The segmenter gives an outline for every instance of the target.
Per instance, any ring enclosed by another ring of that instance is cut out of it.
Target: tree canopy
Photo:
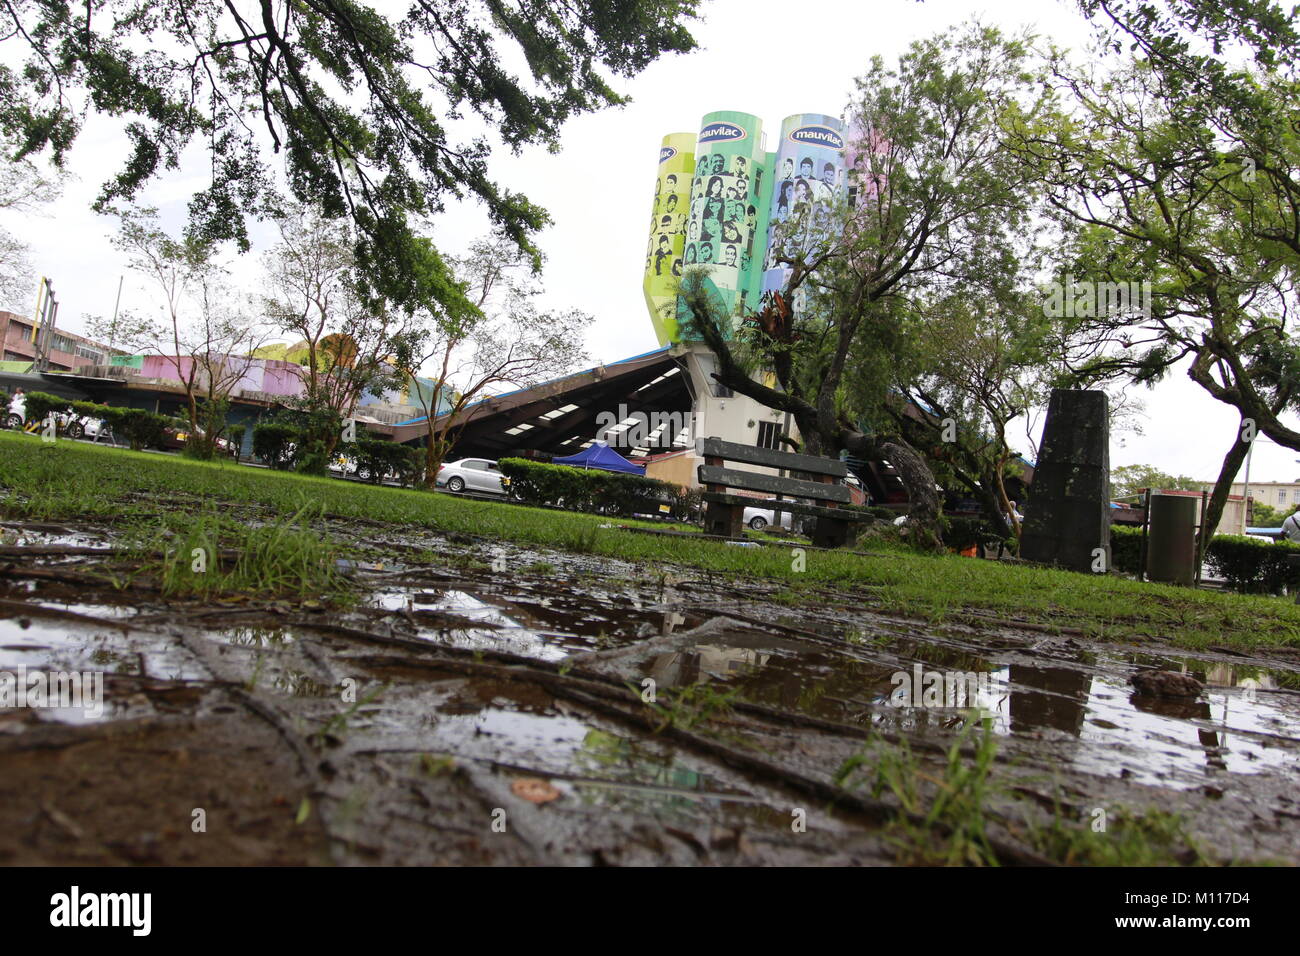
[[[353,219],[362,278],[369,292],[403,303],[456,296],[458,287],[443,272],[431,288],[420,287],[429,270],[412,266],[423,257],[412,222],[441,209],[448,199],[479,198],[496,224],[528,251],[530,235],[547,223],[547,213],[524,196],[492,180],[489,170],[490,141],[478,128],[492,129],[512,151],[534,143],[556,150],[561,125],[572,116],[625,102],[612,83],[636,74],[659,56],[695,47],[685,23],[695,15],[696,0],[412,0],[403,15],[356,0],[4,0],[8,41],[28,48],[22,67],[0,66],[0,130],[18,139],[18,157],[45,152],[61,166],[91,111],[120,119],[131,142],[130,158],[101,188],[97,208],[135,200],[148,181],[179,165],[185,148],[200,142],[210,151],[211,179],[189,203],[191,238],[249,245],[248,222],[282,203],[271,159],[279,155],[292,198],[318,207],[326,217]]]

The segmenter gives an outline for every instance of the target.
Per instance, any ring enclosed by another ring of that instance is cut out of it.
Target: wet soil
[[[1186,842],[1170,850],[1173,860],[1297,862],[1300,848],[1300,661],[1282,652],[1247,656],[1223,647],[1191,655],[1165,646],[1106,643],[972,614],[942,625],[873,610],[870,594],[817,590],[799,607],[776,582],[726,580],[690,569],[640,565],[335,519],[327,530],[354,549],[345,569],[360,596],[349,604],[239,596],[204,601],[164,598],[145,575],[124,575],[112,526],[0,523],[0,671],[102,673],[104,707],[0,707],[0,863],[33,864],[882,864],[917,860],[898,838],[904,808],[890,788],[869,785],[883,749],[908,747],[922,795],[942,787],[950,749],[974,759],[960,728],[977,708],[997,742],[984,814],[992,855],[1001,863],[1048,863],[1033,834],[1056,821],[1085,828],[1101,809],[1111,818],[1155,812],[1179,815]],[[1193,700],[1146,698],[1134,693],[1129,676],[1151,666],[1191,674],[1206,686]],[[972,678],[927,699],[921,677],[935,672]],[[836,776],[847,760],[866,753],[857,774]]]

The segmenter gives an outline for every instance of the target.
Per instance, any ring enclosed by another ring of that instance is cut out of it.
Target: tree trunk
[[[939,551],[943,549],[940,521],[942,507],[933,475],[922,456],[908,445],[893,441],[882,441],[879,446],[881,451],[898,473],[906,488],[909,498],[910,533],[916,546],[928,550]]]
[[[1198,541],[1198,560],[1204,555],[1209,541],[1215,532],[1221,518],[1231,487],[1250,450],[1250,444],[1242,440],[1242,425],[1238,426],[1233,443],[1225,457],[1218,477],[1202,518],[1200,534]]]

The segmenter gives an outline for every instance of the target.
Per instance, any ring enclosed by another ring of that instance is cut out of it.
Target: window
[[[1278,493],[1278,498],[1279,504],[1285,504],[1288,497],[1288,493],[1286,489],[1281,489]]]
[[[780,426],[778,422],[761,421],[758,427],[757,447],[768,449],[779,449]]]

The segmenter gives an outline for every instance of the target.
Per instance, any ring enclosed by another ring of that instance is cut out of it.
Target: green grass
[[[684,536],[654,536],[602,527],[613,523],[663,527],[651,522],[614,521],[610,518],[276,472],[223,462],[209,462],[67,442],[46,445],[36,437],[0,431],[0,508],[7,514],[43,519],[163,520],[176,530],[205,508],[218,513],[232,506],[258,506],[280,515],[294,515],[306,506],[324,515],[389,522],[397,535],[405,525],[447,534],[466,534],[631,561],[658,570],[677,564],[727,577],[767,579],[781,586],[785,604],[823,603],[825,596],[808,593],[813,587],[860,591],[862,608],[920,617],[933,622],[961,621],[973,612],[1080,630],[1098,639],[1142,642],[1158,638],[1191,650],[1215,643],[1245,649],[1300,644],[1300,609],[1285,599],[1212,592],[951,556],[919,555],[900,550],[877,556],[807,550],[805,571],[794,571],[791,548],[777,545],[747,548]]]
[[[968,762],[960,753],[981,720],[968,719],[950,747],[941,775],[927,773],[905,739],[898,746],[876,745],[844,762],[835,775],[836,783],[844,786],[858,769],[869,769],[870,791],[875,798],[889,791],[903,810],[891,824],[890,836],[898,850],[900,863],[928,865],[997,865],[997,857],[986,835],[986,807],[991,788],[989,780],[996,752],[996,742],[988,722],[977,737],[974,758]],[[926,805],[924,782],[931,784],[932,796]]]
[[[305,506],[294,513],[263,524],[247,524],[226,518],[207,509],[198,513],[164,512],[155,521],[139,523],[129,532],[126,550],[140,561],[138,572],[156,579],[164,595],[203,597],[237,592],[285,595],[329,594],[336,599],[348,592],[350,585],[336,563],[341,552],[339,545],[311,527],[311,518],[319,515],[319,508]],[[238,553],[233,559],[222,560],[222,551]]]
[[[987,837],[991,798],[1007,791],[992,779],[997,746],[991,727],[977,718],[968,719],[937,770],[928,768],[904,740],[895,746],[874,735],[862,752],[845,761],[834,776],[837,785],[866,785],[874,797],[891,794],[901,810],[887,828],[887,836],[897,849],[899,863],[915,865],[997,865],[998,859]],[[1092,820],[1068,821],[1059,803],[1047,824],[1028,821],[1023,836],[1030,846],[1045,857],[1065,865],[1130,866],[1210,865],[1214,863],[1188,834],[1182,817],[1153,807],[1141,813],[1122,807],[1112,812],[1104,828],[1094,828]],[[968,760],[960,750],[970,740],[976,751]],[[983,722],[982,732],[974,731]]]

